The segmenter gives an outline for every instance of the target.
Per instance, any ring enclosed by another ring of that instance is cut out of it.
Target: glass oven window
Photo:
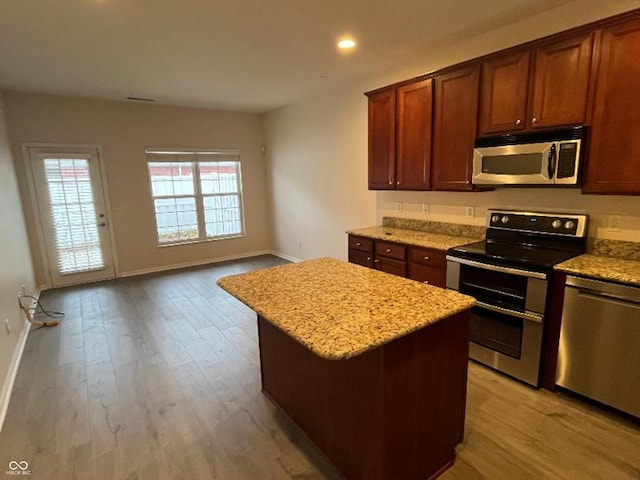
[[[480,345],[492,350],[517,359],[521,357],[523,330],[524,328],[524,320],[516,317],[484,309],[481,307],[473,307],[471,312],[470,331],[470,340]]]
[[[525,306],[525,300],[527,289],[527,278],[522,276],[499,272],[489,270],[465,265],[461,265],[459,292],[470,295],[483,302],[515,310],[524,310]]]

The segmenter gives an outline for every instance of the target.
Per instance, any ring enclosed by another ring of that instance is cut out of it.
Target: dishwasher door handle
[[[638,300],[626,297],[603,292],[585,289],[577,289],[579,296],[597,301],[615,304],[629,308],[640,309],[640,303]]]

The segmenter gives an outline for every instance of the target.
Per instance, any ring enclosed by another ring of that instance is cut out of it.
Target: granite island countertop
[[[636,286],[640,286],[640,261],[638,260],[591,254],[584,254],[566,261],[555,266],[555,269],[568,274],[608,281],[612,281]]]
[[[331,258],[320,258],[221,278],[217,282],[219,286],[247,305],[264,318],[321,357],[334,360],[350,358],[472,307],[476,300],[465,295]]]
[[[394,242],[445,251],[450,248],[478,241],[478,238],[437,233],[382,226],[375,226],[346,230],[347,234]]]

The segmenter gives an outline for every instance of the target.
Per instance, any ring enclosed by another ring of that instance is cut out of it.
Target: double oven
[[[486,240],[450,249],[447,255],[447,287],[472,296],[477,300],[471,312],[470,335],[470,357],[475,360],[535,386],[539,386],[540,366],[551,273],[554,265],[585,251],[587,216],[494,210],[488,212]]]

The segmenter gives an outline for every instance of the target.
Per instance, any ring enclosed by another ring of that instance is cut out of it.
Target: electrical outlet
[[[403,209],[403,202],[398,202],[400,201],[396,202],[396,211],[402,211]]]
[[[475,207],[471,206],[467,206],[469,207],[465,207],[465,216],[470,217],[474,217],[475,215]]]
[[[429,213],[429,204],[423,203],[422,206],[422,213],[427,214]]]
[[[618,215],[617,214],[613,215],[608,215],[607,222],[609,231],[620,231],[622,226],[622,215]]]
[[[6,320],[5,318],[5,326],[7,334],[8,335],[12,334],[11,333],[11,330],[10,325],[8,317]]]

